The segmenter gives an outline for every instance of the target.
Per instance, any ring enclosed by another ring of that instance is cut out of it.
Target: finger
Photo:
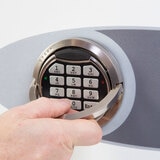
[[[76,120],[65,120],[63,126],[64,132],[72,141],[73,145],[78,146],[83,146],[92,145],[97,143],[101,140],[102,136],[102,130],[98,124],[95,120],[78,119]]]
[[[68,112],[69,112],[70,108],[71,108],[71,104],[70,100],[66,99],[61,99],[45,98],[43,97],[26,104],[17,108],[19,111],[25,113],[25,116],[26,114],[28,118],[55,118],[60,116]]]

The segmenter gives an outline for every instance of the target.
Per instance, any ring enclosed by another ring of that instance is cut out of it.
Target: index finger
[[[55,118],[63,115],[64,114],[69,112],[71,108],[71,101],[67,99],[61,99],[45,98],[43,97],[28,103],[22,106],[14,108],[18,111],[19,109],[19,112],[24,112],[28,119],[29,118]]]

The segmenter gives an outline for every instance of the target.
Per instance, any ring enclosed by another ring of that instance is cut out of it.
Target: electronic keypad
[[[72,100],[72,108],[82,113],[77,113],[65,115],[65,118],[72,119],[80,118],[84,118],[88,116],[92,116],[96,119],[102,124],[102,117],[104,123],[106,112],[109,112],[110,109],[113,110],[112,107],[118,107],[117,103],[120,101],[123,96],[123,79],[119,67],[118,63],[114,57],[106,50],[101,46],[95,42],[91,40],[79,38],[71,38],[55,43],[51,45],[43,51],[39,58],[35,67],[33,75],[34,79],[30,91],[30,99],[32,100],[42,96],[46,97],[55,98],[68,98]]]

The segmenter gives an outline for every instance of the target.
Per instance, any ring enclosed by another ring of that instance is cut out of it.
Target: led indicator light
[[[103,81],[102,79],[101,84],[104,85],[105,83],[104,79]]]
[[[48,77],[46,76],[45,75],[44,80],[48,80]]]

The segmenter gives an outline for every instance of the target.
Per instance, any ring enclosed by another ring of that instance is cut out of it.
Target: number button
[[[70,86],[80,87],[81,85],[81,79],[76,77],[67,77],[67,85]]]
[[[50,84],[53,85],[64,85],[64,77],[62,76],[50,76]]]
[[[84,78],[83,81],[84,87],[91,88],[98,88],[98,81],[99,83],[98,79],[88,78]]]
[[[68,65],[67,64],[66,69],[67,74],[72,75],[80,75],[81,73],[81,67],[76,65]]]
[[[91,76],[98,77],[99,76],[99,72],[98,71],[95,67],[91,65],[86,65],[88,66],[83,66],[83,75],[87,76]]]
[[[74,89],[68,88],[67,91],[67,97],[72,98],[81,98],[81,90],[79,89]]]
[[[97,100],[99,99],[99,95],[98,91],[92,90],[85,90],[83,91],[84,99],[88,99]]]
[[[64,65],[63,64],[55,63],[49,68],[49,73],[56,74],[64,74]]]
[[[77,110],[81,110],[82,109],[81,105],[81,101],[79,101],[73,100],[72,103],[72,109]]]
[[[50,94],[51,96],[60,97],[64,97],[64,88],[54,87],[50,87]]]

